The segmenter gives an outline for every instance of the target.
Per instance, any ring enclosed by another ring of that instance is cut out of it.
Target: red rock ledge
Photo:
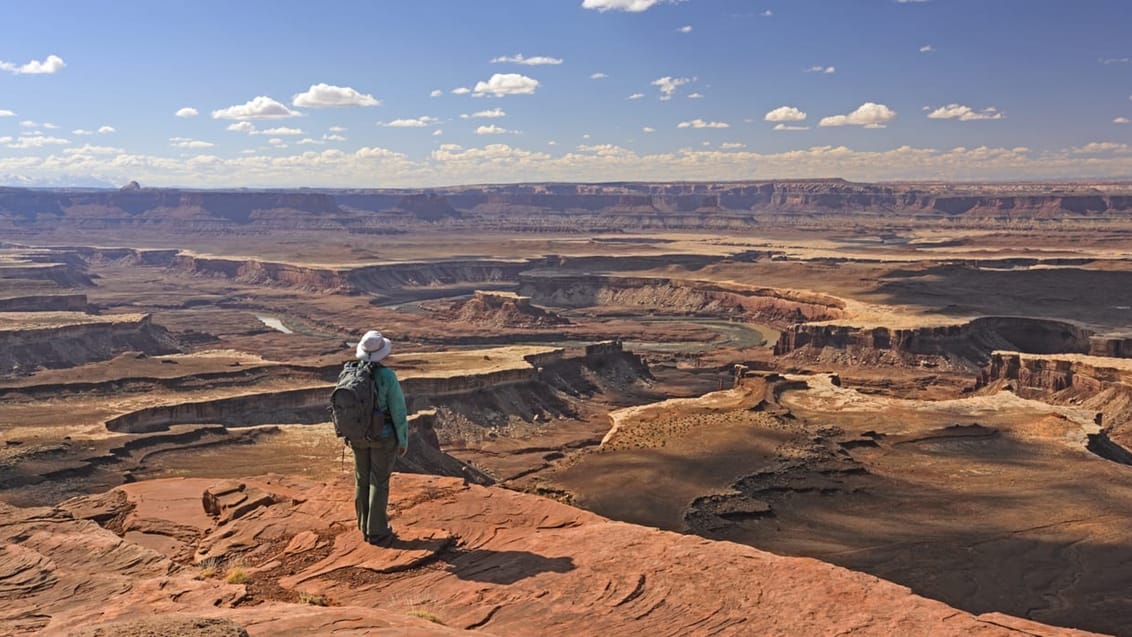
[[[0,635],[140,635],[176,628],[177,635],[450,635],[469,629],[492,635],[797,635],[1086,635],[994,613],[976,616],[915,595],[905,587],[811,559],[780,557],[748,547],[616,522],[549,500],[502,489],[463,484],[459,479],[395,474],[391,507],[400,540],[379,548],[362,543],[353,523],[351,478],[346,475],[331,484],[275,475],[232,483],[201,479],[168,479],[129,484],[102,495],[72,499],[54,508],[21,509],[0,504]],[[246,582],[229,584],[224,575],[241,566]]]

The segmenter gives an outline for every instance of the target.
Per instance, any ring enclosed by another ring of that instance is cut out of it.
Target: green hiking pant
[[[355,500],[358,527],[366,536],[381,535],[389,532],[387,509],[390,479],[397,451],[396,437],[386,440],[369,442],[366,446],[353,445],[352,449],[355,457]]]

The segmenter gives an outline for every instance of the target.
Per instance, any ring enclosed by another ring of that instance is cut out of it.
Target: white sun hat
[[[371,330],[366,333],[357,344],[356,351],[356,356],[359,360],[371,362],[378,362],[388,356],[391,351],[392,345],[391,341],[383,336],[378,330]]]

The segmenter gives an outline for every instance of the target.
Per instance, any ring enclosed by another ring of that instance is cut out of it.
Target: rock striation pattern
[[[179,351],[176,341],[166,329],[152,322],[150,314],[96,316],[75,312],[55,312],[51,313],[0,313],[0,375],[43,368],[57,368],[70,367],[92,361],[108,360],[123,352],[134,351],[152,355],[172,354]]]
[[[316,483],[273,475],[236,483],[191,479],[169,479],[129,484],[102,495],[72,499],[53,507],[26,509],[0,505],[0,597],[0,635],[129,634],[118,628],[170,621],[201,629],[244,630],[251,636],[307,634],[366,635],[447,635],[466,630],[495,635],[562,635],[637,632],[652,635],[799,635],[803,634],[1023,636],[1086,635],[995,613],[975,616],[912,594],[907,588],[810,559],[781,557],[744,546],[615,522],[546,499],[446,478],[395,474],[390,505],[399,537],[378,547],[365,544],[354,526],[352,485],[346,482]]]
[[[980,366],[986,363],[994,349],[1009,349],[1041,354],[1068,353],[1087,353],[1095,347],[1092,331],[1068,322],[1021,317],[983,317],[966,322],[948,325],[893,329],[881,326],[868,328],[837,324],[798,324],[782,331],[774,349],[775,355],[785,355],[804,349],[815,352],[828,348],[853,352],[886,351],[905,357],[932,356],[949,358],[961,364]]]
[[[1010,351],[997,351],[992,354],[988,364],[981,374],[980,383],[993,388],[1004,383],[1021,396],[1049,401],[1058,404],[1072,404],[1096,411],[1100,432],[1089,436],[1089,449],[1098,455],[1117,462],[1132,465],[1132,362],[1125,359],[1077,355],[1039,355]]]

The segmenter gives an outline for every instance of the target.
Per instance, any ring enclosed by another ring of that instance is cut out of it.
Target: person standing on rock
[[[355,502],[358,525],[368,543],[376,544],[394,538],[393,531],[388,522],[387,507],[391,474],[397,455],[404,456],[408,448],[407,408],[400,384],[394,372],[380,363],[389,355],[393,344],[378,331],[372,330],[365,333],[356,346],[356,359],[370,364],[377,388],[376,407],[385,417],[374,440],[356,441],[350,443],[355,459]]]

